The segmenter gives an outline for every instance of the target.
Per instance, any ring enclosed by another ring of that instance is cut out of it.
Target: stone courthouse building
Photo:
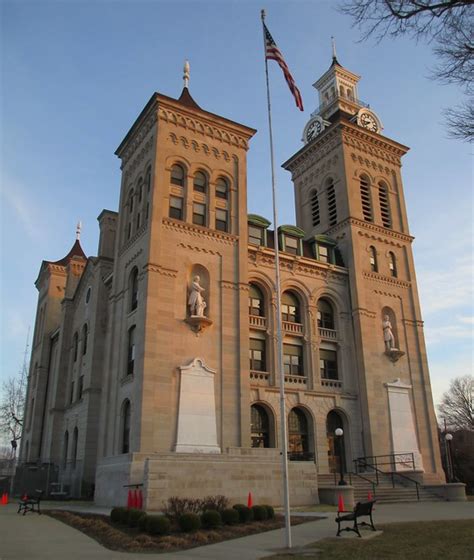
[[[267,218],[247,213],[247,156],[254,129],[202,109],[193,99],[186,84],[178,100],[155,92],[117,149],[122,171],[119,211],[103,210],[98,217],[100,236],[97,256],[86,257],[78,239],[67,256],[57,262],[43,261],[36,282],[39,295],[20,459],[55,463],[60,481],[74,495],[94,493],[97,504],[124,504],[128,484],[143,484],[146,507],[155,508],[170,495],[192,496],[222,494],[241,502],[251,490],[256,501],[282,503],[280,422],[288,423],[290,498],[294,505],[318,502],[318,477],[338,470],[342,460],[348,472],[356,459],[377,457],[397,471],[414,470],[426,484],[443,481],[422,322],[402,183],[401,160],[409,148],[383,135],[380,118],[358,98],[358,76],[340,65],[335,56],[330,67],[315,84],[320,102],[303,131],[303,147],[283,164],[294,182],[296,225],[282,225],[275,232]],[[275,244],[281,249],[283,355],[287,418],[280,418],[276,344]],[[336,445],[334,432],[343,427],[343,454]]]

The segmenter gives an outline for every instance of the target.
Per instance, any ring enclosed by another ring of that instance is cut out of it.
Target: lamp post
[[[447,478],[448,478],[447,482],[449,483],[453,482],[453,469],[451,449],[451,442],[454,436],[450,433],[446,433],[445,438],[446,449],[447,469]]]
[[[343,469],[344,457],[344,452],[343,441],[342,437],[344,432],[342,428],[337,428],[335,431],[336,441],[338,442],[339,452],[340,475],[340,479],[338,485],[347,485],[347,483],[344,479]]]

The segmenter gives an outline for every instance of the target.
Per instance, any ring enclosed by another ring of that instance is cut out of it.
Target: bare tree
[[[457,107],[445,111],[448,132],[451,137],[469,141],[474,140],[474,111],[473,107],[474,81],[474,0],[343,0],[339,8],[341,12],[352,17],[354,24],[362,30],[362,40],[373,37],[380,41],[386,36],[397,37],[405,34],[420,40],[425,39],[433,43],[433,50],[438,62],[433,69],[431,77],[443,83],[459,85],[468,98],[467,102]]]
[[[470,375],[456,378],[452,380],[448,391],[444,393],[441,402],[438,408],[441,418],[446,421],[446,425],[451,429],[465,429],[474,431],[474,378]]]

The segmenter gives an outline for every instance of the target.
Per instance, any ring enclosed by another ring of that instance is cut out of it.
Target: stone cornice
[[[140,135],[140,139],[134,144],[134,150],[129,155],[128,159],[122,159],[121,170],[126,166],[124,173],[124,177],[127,182],[130,177],[134,172],[137,167],[141,164],[153,146],[154,142],[154,136],[150,137],[139,152],[135,156],[135,151],[137,150],[143,138]],[[134,154],[135,158],[131,159]],[[126,164],[130,161],[129,165]]]
[[[414,239],[412,236],[379,226],[375,224],[351,217],[350,216],[325,232],[328,235],[338,239],[336,234],[348,225],[357,226],[361,228],[358,232],[359,235],[363,236],[386,243],[402,247],[404,245],[397,244],[394,240],[399,240],[405,242],[412,243]],[[375,235],[379,233],[379,237]]]
[[[163,218],[162,222],[165,229],[183,232],[194,237],[198,237],[208,241],[210,238],[226,245],[235,245],[238,240],[237,236],[216,230],[198,226],[181,221]]]
[[[209,145],[205,143],[201,143],[194,140],[190,140],[185,136],[181,135],[179,136],[171,131],[169,135],[169,140],[175,145],[181,144],[181,146],[187,150],[192,149],[197,153],[202,153],[209,157],[213,156],[216,160],[223,159],[228,163],[231,159],[238,159],[235,154],[230,155],[226,150],[220,150],[215,147],[209,147]]]
[[[119,147],[115,153],[122,161],[121,168],[123,169],[127,164],[135,153],[146,137],[155,125],[157,121],[157,116],[155,111],[153,109],[148,116],[146,116],[142,122],[138,124],[134,131],[132,126],[130,137],[126,139],[124,148]],[[152,138],[142,147],[142,152],[147,151],[151,146]],[[132,162],[135,168],[138,157]]]
[[[176,277],[178,273],[178,271],[173,269],[166,268],[161,265],[152,263],[147,263],[144,268],[146,272],[152,272],[160,274],[164,276],[171,277]]]
[[[376,313],[365,308],[357,308],[352,310],[352,313],[353,317],[358,316],[362,316],[370,318],[376,318]]]
[[[220,283],[222,288],[227,289],[231,289],[237,291],[247,291],[248,293],[249,288],[249,284],[240,282],[238,282],[240,283],[223,280]]]
[[[386,284],[402,288],[408,288],[412,286],[410,282],[391,277],[385,276],[378,273],[370,272],[363,272],[364,278],[380,283]]]
[[[402,321],[404,325],[418,327],[423,327],[424,325],[424,321],[420,320],[403,319]]]

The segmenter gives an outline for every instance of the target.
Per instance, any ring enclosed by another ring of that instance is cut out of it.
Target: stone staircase
[[[354,486],[354,498],[355,502],[367,500],[369,492],[378,503],[384,503],[407,502],[418,501],[416,488],[415,484],[395,476],[395,487],[393,487],[391,475],[387,474],[383,474],[379,473],[379,481],[378,486],[375,474],[363,473],[363,478],[353,474],[346,473],[344,477],[348,484]],[[427,490],[420,484],[418,488],[420,501],[439,501],[444,499]],[[319,487],[334,486],[335,483],[334,474],[319,474],[318,479]],[[339,480],[339,474],[336,477],[336,485]],[[369,481],[371,481],[375,484],[374,488]]]

